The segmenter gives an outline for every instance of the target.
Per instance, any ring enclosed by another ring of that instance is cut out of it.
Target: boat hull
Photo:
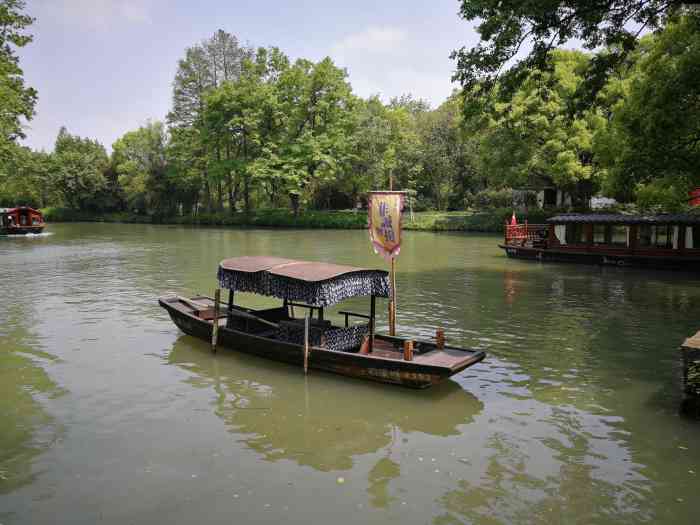
[[[357,353],[332,351],[312,346],[308,364],[310,368],[363,379],[421,389],[440,383],[451,376],[484,359],[485,353],[478,351],[463,351],[471,357],[456,367],[428,365],[417,362],[383,358]],[[290,364],[302,368],[304,361],[304,346],[259,336],[220,326],[218,331],[217,345],[226,348]],[[169,314],[174,323],[185,333],[208,342],[212,339],[213,324],[185,310],[162,298],[158,302]]]
[[[700,257],[675,257],[650,255],[576,251],[572,250],[559,250],[548,248],[538,248],[523,246],[506,245],[502,244],[498,246],[503,249],[508,257],[513,258],[543,261],[562,262],[625,267],[636,267],[673,270],[700,271]]]
[[[4,227],[0,227],[0,235],[17,235],[38,234],[43,232],[44,226],[29,226],[25,227],[14,227],[10,228]]]

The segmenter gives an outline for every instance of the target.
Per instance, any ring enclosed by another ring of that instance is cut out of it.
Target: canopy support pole
[[[212,335],[211,344],[213,353],[216,353],[217,342],[218,336],[219,314],[220,308],[220,298],[221,292],[220,288],[215,289],[214,306],[214,315],[212,321]]]
[[[310,319],[310,312],[305,316],[304,327],[304,372],[306,376],[308,369],[308,362],[310,349],[309,344]]]
[[[227,327],[231,326],[230,320],[231,322],[231,313],[233,309],[234,303],[234,291],[235,290],[231,289],[229,291],[228,302],[227,323]]]

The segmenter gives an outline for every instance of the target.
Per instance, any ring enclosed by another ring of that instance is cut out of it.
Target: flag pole
[[[391,299],[389,303],[389,336],[396,336],[396,289],[395,266],[395,257],[391,257],[391,271],[390,275],[391,283]],[[389,190],[393,192],[393,175],[390,170],[389,177]]]

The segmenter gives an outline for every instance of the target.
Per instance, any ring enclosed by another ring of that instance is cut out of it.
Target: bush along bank
[[[121,212],[102,214],[95,214],[63,208],[47,208],[42,211],[47,222],[99,222],[122,223],[166,224],[205,226],[263,227],[280,228],[363,229],[367,227],[367,216],[366,211],[343,210],[339,211],[322,211],[310,210],[301,212],[296,217],[290,210],[282,209],[264,210],[248,213],[240,212],[232,214],[228,212],[202,213],[195,216],[169,216],[143,215]],[[415,212],[412,217],[408,212],[404,212],[403,225],[404,230],[429,231],[466,231],[490,233],[502,233],[504,224],[511,219],[513,211],[510,207],[478,211],[430,212]],[[525,215],[516,213],[518,222],[542,223],[555,213],[550,211],[534,210]]]

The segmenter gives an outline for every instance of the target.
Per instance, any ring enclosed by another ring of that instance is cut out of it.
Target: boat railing
[[[529,243],[535,243],[544,241],[547,238],[548,224],[530,224],[526,223],[513,225],[509,224],[506,224],[504,234],[504,240],[506,245],[518,245],[522,246]]]

